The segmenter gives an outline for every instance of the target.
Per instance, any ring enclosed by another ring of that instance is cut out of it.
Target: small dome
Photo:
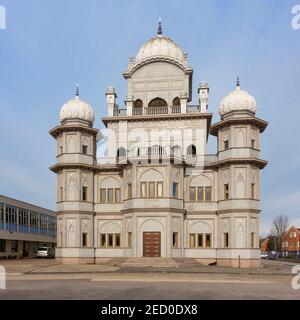
[[[75,98],[70,100],[65,104],[62,107],[60,111],[60,118],[61,122],[68,119],[79,119],[88,121],[92,123],[94,122],[94,115],[92,107],[87,103],[81,100],[79,97],[78,88],[77,91]]]
[[[221,116],[229,112],[237,110],[246,110],[250,111],[255,114],[257,109],[257,104],[255,98],[252,96],[247,92],[243,90],[241,90],[239,84],[238,84],[235,90],[231,92],[225,97],[223,99],[220,104],[219,111],[219,113]]]
[[[158,36],[147,41],[140,49],[136,57],[136,63],[146,59],[152,57],[162,56],[169,57],[182,63],[184,59],[184,54],[177,44],[170,39],[169,38],[158,35]]]

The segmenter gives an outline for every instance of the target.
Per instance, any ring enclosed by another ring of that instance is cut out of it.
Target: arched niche
[[[121,185],[119,180],[113,177],[108,177],[104,179],[100,182],[100,188],[120,188],[120,184]]]
[[[188,146],[187,149],[187,155],[191,156],[195,156],[197,154],[197,150],[195,145],[192,144]]]
[[[116,222],[107,222],[100,226],[100,233],[120,233],[121,229],[120,224]]]
[[[76,247],[76,243],[75,230],[73,225],[71,224],[68,229],[67,244],[68,247]]]
[[[204,186],[211,186],[212,184],[210,179],[206,176],[202,174],[196,176],[191,178],[190,185],[191,187]]]
[[[210,234],[212,233],[212,229],[211,227],[207,222],[203,221],[198,221],[194,223],[190,226],[190,233],[201,233]]]
[[[181,104],[180,105],[180,101],[179,97],[175,97],[172,102],[172,105],[175,106],[180,106]]]
[[[134,102],[133,107],[136,108],[142,108],[143,107],[143,103],[141,99],[136,99]]]
[[[140,180],[141,182],[154,181],[163,181],[164,179],[163,175],[157,170],[155,169],[148,169],[141,175]]]
[[[68,189],[67,198],[69,200],[76,200],[76,185],[74,177],[71,176],[69,179],[68,184],[67,191]]]
[[[119,147],[117,150],[117,157],[126,157],[127,153],[127,150],[123,147]]]
[[[149,102],[148,107],[149,108],[165,107],[167,106],[167,102],[163,99],[159,97],[157,97],[153,99]]]
[[[159,220],[152,218],[150,218],[146,220],[141,223],[139,230],[143,232],[159,231],[162,232],[164,231],[164,228],[160,221],[157,221]]]

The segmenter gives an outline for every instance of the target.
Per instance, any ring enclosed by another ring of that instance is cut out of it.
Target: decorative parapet
[[[202,112],[200,106],[201,105],[197,105],[175,106],[162,106],[141,108],[141,107],[136,108],[132,106],[128,108],[129,105],[131,105],[131,101],[127,100],[126,101],[127,108],[120,108],[116,103],[114,106],[113,111],[113,115],[114,117],[123,116],[133,116],[152,115],[175,114],[196,113],[200,113]]]

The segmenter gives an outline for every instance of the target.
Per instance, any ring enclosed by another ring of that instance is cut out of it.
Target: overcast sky
[[[300,227],[300,139],[299,128],[300,106],[299,100],[300,58],[300,30],[294,30],[291,26],[292,15],[291,10],[297,1],[268,0],[208,1],[194,0],[151,1],[45,0],[0,0],[6,10],[7,28],[0,31],[0,193],[55,210],[56,184],[55,174],[49,171],[48,167],[55,163],[56,148],[55,141],[47,132],[59,122],[59,112],[61,105],[74,96],[76,82],[80,84],[81,97],[93,106],[96,117],[95,126],[102,128],[100,118],[106,115],[105,92],[109,85],[115,85],[119,99],[118,104],[123,105],[127,88],[121,72],[126,69],[129,55],[135,55],[145,42],[156,33],[158,17],[162,18],[164,35],[170,37],[184,50],[188,51],[190,62],[194,69],[193,82],[194,91],[193,102],[197,101],[197,86],[202,79],[208,81],[210,88],[209,111],[214,113],[213,121],[219,121],[217,110],[221,99],[234,89],[237,74],[241,79],[241,86],[255,97],[259,106],[257,116],[268,121],[269,125],[261,140],[261,157],[269,161],[269,165],[262,171],[261,186],[261,233],[267,233],[274,217],[280,214],[288,215],[290,222]],[[214,152],[214,137],[210,137],[210,151]]]

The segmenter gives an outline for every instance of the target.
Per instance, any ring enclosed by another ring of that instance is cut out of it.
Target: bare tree
[[[281,251],[283,236],[286,231],[288,227],[289,222],[288,221],[288,217],[283,215],[278,215],[273,221],[273,223],[271,229],[271,234],[275,239],[276,250]]]

